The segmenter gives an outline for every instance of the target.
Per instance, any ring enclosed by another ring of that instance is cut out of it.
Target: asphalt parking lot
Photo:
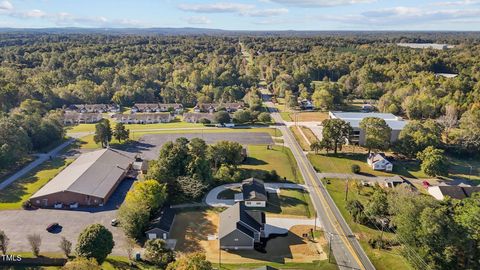
[[[3,230],[10,239],[8,250],[13,252],[30,251],[30,247],[26,235],[35,233],[40,235],[42,239],[41,252],[49,252],[60,253],[59,244],[62,236],[65,236],[75,247],[78,236],[85,227],[91,224],[98,223],[103,225],[112,232],[115,244],[112,254],[117,255],[125,255],[125,241],[126,237],[120,227],[114,227],[110,225],[111,220],[115,218],[118,206],[123,202],[125,196],[133,183],[133,179],[125,179],[119,186],[106,205],[102,207],[83,208],[75,210],[45,209],[29,210],[22,210],[0,211],[0,230]],[[51,233],[46,231],[47,226],[55,222],[59,223],[61,229]]]
[[[169,141],[173,141],[180,137],[184,137],[188,139],[199,138],[205,140],[207,144],[212,144],[224,140],[237,142],[243,145],[252,144],[272,144],[274,143],[269,133],[255,132],[235,132],[233,133],[193,133],[171,134],[150,134],[142,136],[138,143],[131,149],[127,149],[130,151],[141,153],[145,159],[150,160],[157,159],[159,151],[163,144]]]

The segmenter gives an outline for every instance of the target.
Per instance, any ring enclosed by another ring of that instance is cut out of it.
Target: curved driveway
[[[227,184],[216,187],[210,191],[207,195],[205,199],[206,204],[213,207],[231,207],[236,202],[232,199],[218,199],[218,195],[223,191],[230,189],[237,188],[241,188],[241,183],[230,183],[232,184]],[[298,184],[290,183],[265,183],[265,187],[267,192],[272,193],[278,193],[278,190],[282,188],[285,189],[300,189],[307,190],[306,186]]]

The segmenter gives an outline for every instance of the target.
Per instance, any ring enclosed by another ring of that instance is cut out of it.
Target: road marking
[[[315,179],[302,158],[300,160],[309,177],[313,184],[314,189],[317,193],[322,201],[326,206],[322,206],[327,214],[327,217],[332,224],[335,230],[351,253],[359,265],[361,269],[366,269],[351,245],[351,244],[345,236],[345,232],[338,222],[338,220],[334,217],[336,219],[332,219],[330,215],[334,215],[327,202],[320,190],[318,188]],[[288,134],[288,139],[293,146],[291,134]],[[300,154],[297,147],[295,145],[295,151],[299,156]],[[342,231],[342,233],[338,230],[336,224],[338,224]]]

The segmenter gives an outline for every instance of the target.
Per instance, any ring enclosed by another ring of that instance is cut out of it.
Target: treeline
[[[429,196],[420,195],[403,186],[387,191],[375,185],[368,201],[349,200],[346,207],[356,223],[363,224],[377,230],[395,233],[395,238],[378,236],[369,240],[370,245],[375,248],[380,248],[390,250],[396,246],[402,245],[399,249],[402,254],[411,264],[415,269],[478,269],[480,265],[478,258],[480,254],[478,216],[480,209],[480,197],[478,193],[461,201],[452,199],[442,201],[438,201]],[[356,189],[359,194],[365,193],[362,184],[358,182],[354,182]]]
[[[64,133],[62,117],[62,112],[58,111],[47,111],[45,104],[39,101],[28,99],[22,103],[8,115],[4,114],[0,116],[0,171],[24,159],[32,150],[39,151],[64,138]]]
[[[237,38],[219,37],[175,37],[141,36],[78,35],[4,34],[5,41],[0,49],[0,110],[6,112],[17,106],[25,99],[35,99],[44,103],[50,108],[57,108],[74,103],[108,103],[113,102],[123,105],[131,105],[135,102],[150,102],[157,101],[169,103],[177,102],[187,105],[193,105],[198,102],[206,102],[219,101],[228,102],[241,99],[250,87],[257,82],[257,77],[250,74],[248,66],[242,58]]]

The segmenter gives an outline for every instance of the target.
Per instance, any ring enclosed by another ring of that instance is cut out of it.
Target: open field
[[[0,210],[20,209],[22,207],[22,203],[26,200],[60,172],[62,170],[74,160],[70,159],[56,158],[42,164],[24,177],[16,181],[0,192]]]
[[[32,155],[30,155],[26,157],[26,158],[7,168],[0,170],[0,183],[2,182],[17,171],[21,169],[26,166],[36,158]]]
[[[397,160],[393,161],[394,167],[393,172],[374,171],[366,162],[367,154],[357,153],[340,153],[336,155],[332,154],[327,155],[323,154],[315,155],[310,153],[308,156],[313,165],[318,172],[341,173],[351,173],[351,165],[356,164],[360,166],[362,175],[385,176],[390,176],[399,175],[410,178],[432,178],[424,173],[421,169],[420,162],[415,160]],[[473,181],[480,181],[480,161],[475,159],[467,160],[463,160],[448,156],[447,157],[450,163],[449,173],[449,177],[442,177],[443,179],[448,180],[460,178],[461,179],[469,179]]]
[[[184,128],[188,128],[203,127],[204,125],[202,124],[190,123],[178,121],[167,123],[145,124],[125,124],[125,128],[133,130],[152,129]],[[95,132],[95,124],[80,124],[73,126],[67,127],[67,133],[88,132]],[[115,122],[110,120],[113,129]]]
[[[295,218],[300,216],[302,217],[313,218],[314,208],[309,195],[306,191],[295,189],[280,189],[280,194],[269,193],[268,196],[267,208],[251,208],[258,210],[266,212],[267,216],[277,217],[281,217],[290,216]],[[218,196],[219,199],[234,199],[234,194],[242,191],[239,189],[228,189],[219,193]]]
[[[286,147],[275,145],[272,150],[267,150],[266,145],[250,145],[247,147],[248,157],[245,163],[240,166],[240,168],[250,171],[252,176],[255,176],[262,171],[268,171],[275,170],[280,177],[282,178],[286,177],[287,180],[298,183],[302,183],[304,182],[296,162],[290,149]]]
[[[400,251],[395,248],[391,250],[380,250],[371,248],[368,242],[369,239],[380,235],[381,231],[362,225],[355,223],[346,209],[345,192],[345,181],[343,180],[333,179],[326,187],[332,198],[355,235],[359,240],[360,243],[377,270],[385,270],[394,269],[398,270],[407,269],[413,269],[404,258],[398,253]],[[349,192],[349,200],[356,199],[364,203],[369,200],[368,196],[363,194],[368,194],[371,188],[367,188],[362,191],[362,196],[354,192]],[[384,233],[384,238],[394,238],[394,234],[390,233]]]
[[[322,249],[323,239],[319,239],[318,242],[313,242],[301,236],[310,231],[311,226],[294,226],[286,237],[279,237],[269,240],[266,247],[266,253],[262,253],[255,251],[221,251],[222,265],[238,264],[244,266],[245,264],[260,265],[275,263],[282,268],[284,263],[311,263],[315,261],[326,259],[326,254]],[[205,252],[208,260],[217,263],[219,257],[218,240],[207,241],[207,235],[217,234],[218,228],[218,212],[210,210],[203,210],[205,211],[184,212],[177,215],[172,228],[171,237],[177,239],[177,245],[175,249],[183,252],[198,251],[200,250]],[[236,269],[234,268],[224,268],[227,269]]]
[[[294,121],[295,120],[299,122],[321,122],[326,119],[328,119],[328,112],[299,112],[295,113],[290,113],[289,117]]]

